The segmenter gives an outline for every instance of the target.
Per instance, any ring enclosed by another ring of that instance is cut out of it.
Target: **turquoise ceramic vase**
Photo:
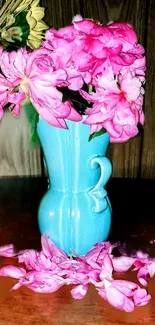
[[[54,243],[69,255],[74,254],[85,255],[94,244],[107,239],[110,230],[111,222],[111,206],[105,188],[106,183],[111,175],[112,169],[110,161],[105,157],[109,141],[109,136],[107,133],[95,138],[88,142],[90,127],[80,122],[67,121],[68,130],[53,127],[47,123],[43,119],[39,119],[37,130],[40,141],[42,146],[49,179],[49,187],[46,193],[42,199],[39,208],[38,216],[39,226],[41,233],[47,234]]]

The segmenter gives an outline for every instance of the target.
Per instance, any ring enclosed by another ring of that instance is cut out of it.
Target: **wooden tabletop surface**
[[[98,325],[102,324],[107,325],[144,324],[151,325],[155,325],[155,278],[150,281],[148,289],[152,296],[151,302],[146,307],[136,307],[134,313],[126,313],[115,309],[102,299],[99,296],[93,287],[90,287],[86,297],[80,301],[72,299],[70,293],[71,288],[67,286],[52,294],[38,294],[31,291],[26,288],[22,288],[14,292],[10,292],[10,289],[16,280],[0,277],[0,325],[66,325],[71,324],[84,325]],[[120,240],[127,243],[129,254],[132,249],[141,249],[148,252],[151,256],[155,257],[155,242],[153,243],[155,236],[155,226],[154,197],[155,181],[141,181],[118,179],[112,179],[108,185],[108,190],[113,208],[113,220],[112,227],[109,239],[113,242]],[[46,181],[41,179],[2,179],[0,182],[0,246],[11,243],[13,243],[17,249],[22,249],[29,248],[40,249],[40,236],[37,224],[37,208],[40,200],[46,189]],[[134,273],[129,272],[121,277],[130,280],[136,280]],[[8,264],[4,258],[0,258],[0,265]]]

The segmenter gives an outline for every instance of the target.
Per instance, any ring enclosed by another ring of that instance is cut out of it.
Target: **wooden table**
[[[133,313],[127,313],[116,310],[101,298],[98,295],[94,288],[90,287],[86,297],[80,301],[71,299],[70,288],[66,286],[55,293],[51,294],[38,294],[31,291],[26,288],[22,288],[15,292],[8,291],[16,281],[8,278],[0,278],[0,325],[66,325],[71,324],[86,325],[98,325],[102,324],[107,325],[144,324],[151,325],[155,324],[155,279],[151,280],[148,288],[153,297],[151,301],[146,307],[137,307]],[[108,185],[108,190],[113,208],[113,223],[109,239],[113,242],[117,240],[126,241],[129,252],[134,248],[141,249],[148,252],[155,257],[155,241],[153,245],[152,243],[155,237],[155,223],[154,219],[155,215],[154,206],[155,201],[154,197],[155,181],[149,181],[145,180],[141,181],[117,179],[112,179]],[[33,248],[40,249],[40,236],[37,224],[37,208],[40,200],[46,189],[46,180],[38,179],[5,179],[0,181],[0,246],[10,243],[13,243],[17,249]],[[135,280],[135,273],[128,272],[125,277],[129,280]],[[0,266],[7,262],[4,258],[0,258]]]

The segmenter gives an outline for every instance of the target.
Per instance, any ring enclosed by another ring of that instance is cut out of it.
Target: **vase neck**
[[[109,136],[107,133],[95,138],[88,142],[89,134],[89,126],[80,122],[75,122],[67,121],[68,130],[56,128],[48,124],[44,120],[40,119],[37,128],[38,134],[43,150],[50,183],[52,190],[56,190],[66,192],[72,192],[76,193],[89,190],[91,188],[96,184],[100,176],[100,168],[91,168],[91,160],[96,157],[101,157],[105,156],[109,142]]]

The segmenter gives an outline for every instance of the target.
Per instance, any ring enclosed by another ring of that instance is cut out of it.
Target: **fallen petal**
[[[74,299],[82,299],[84,298],[86,294],[88,289],[88,285],[87,284],[85,285],[81,285],[83,284],[76,286],[75,288],[71,290],[71,294]]]
[[[134,298],[134,302],[136,306],[143,306],[147,304],[150,300],[151,299],[151,295],[149,293],[148,295],[146,289],[143,289],[139,287],[137,290],[135,290],[133,298]]]
[[[25,277],[26,273],[26,270],[22,268],[15,266],[7,265],[9,266],[5,266],[1,269],[0,270],[0,276],[6,276],[18,279]]]

